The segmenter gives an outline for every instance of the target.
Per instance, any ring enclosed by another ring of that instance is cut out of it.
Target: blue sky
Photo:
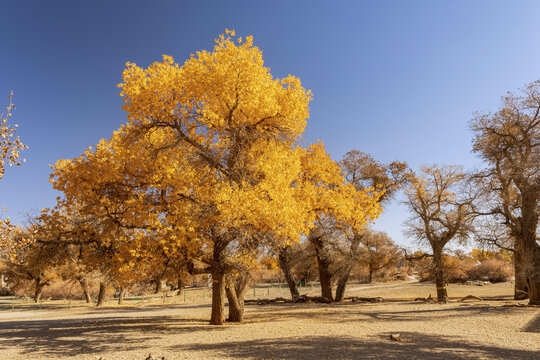
[[[0,184],[0,206],[8,208],[8,215],[17,223],[22,221],[24,211],[54,206],[56,195],[49,182],[50,165],[58,159],[78,156],[85,148],[107,137],[125,121],[117,88],[125,62],[130,61],[145,66],[167,54],[182,64],[194,51],[212,48],[214,39],[228,27],[242,36],[252,34],[274,76],[296,75],[314,95],[305,139],[306,145],[321,138],[337,161],[349,150],[356,149],[370,153],[380,161],[404,160],[416,169],[420,164],[443,163],[463,164],[467,169],[481,164],[470,152],[471,135],[467,125],[475,111],[495,110],[502,95],[540,77],[540,1],[532,1],[317,1],[22,1],[1,2],[0,103],[3,107],[12,88],[17,109],[12,118],[19,124],[19,134],[29,149],[23,154],[27,161],[21,168],[8,168]],[[406,209],[397,199],[377,222],[375,228],[386,231],[400,244],[410,243],[402,234],[402,223],[407,217]]]

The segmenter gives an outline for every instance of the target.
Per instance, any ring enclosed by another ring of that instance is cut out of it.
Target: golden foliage
[[[220,35],[212,52],[202,51],[196,53],[181,66],[168,56],[144,69],[129,62],[123,74],[123,83],[119,85],[129,121],[109,138],[86,150],[79,158],[56,161],[51,177],[54,188],[64,193],[64,200],[42,220],[61,228],[70,215],[76,213],[94,220],[76,232],[79,239],[92,239],[92,246],[108,251],[96,251],[93,262],[108,262],[115,277],[132,279],[165,263],[164,258],[180,267],[188,262],[199,261],[220,269],[251,268],[256,260],[256,249],[271,239],[281,244],[299,241],[317,219],[330,216],[352,228],[362,229],[382,211],[377,201],[380,193],[374,189],[360,190],[345,182],[339,165],[331,159],[321,141],[306,148],[297,145],[297,140],[304,130],[309,113],[308,104],[312,96],[294,76],[276,80],[264,65],[261,50],[254,46],[252,37],[236,38],[233,30]]]

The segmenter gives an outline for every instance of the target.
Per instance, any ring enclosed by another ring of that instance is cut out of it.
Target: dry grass
[[[349,295],[382,296],[387,301],[376,304],[347,303],[343,304],[285,304],[266,306],[247,306],[245,323],[219,327],[207,325],[210,312],[208,292],[192,291],[185,304],[183,296],[173,298],[131,299],[122,306],[117,306],[110,300],[104,308],[98,309],[79,302],[55,301],[45,302],[40,311],[34,304],[20,304],[12,311],[10,299],[0,299],[0,352],[4,358],[23,359],[98,359],[101,355],[105,359],[145,359],[148,353],[172,359],[518,359],[538,359],[540,351],[540,308],[518,306],[524,302],[511,300],[512,284],[504,283],[480,287],[461,285],[449,285],[450,302],[446,304],[421,303],[410,300],[436,293],[434,284],[401,283],[350,286]],[[503,297],[508,300],[460,302],[456,299],[470,294],[486,298]],[[400,333],[403,341],[389,341],[389,334]],[[257,289],[256,297],[261,297],[269,290]],[[270,289],[270,297],[278,296],[277,289]]]

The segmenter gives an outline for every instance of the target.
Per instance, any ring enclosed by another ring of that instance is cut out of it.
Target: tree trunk
[[[288,253],[289,246],[284,247],[279,247],[279,265],[284,275],[288,285],[292,298],[294,299],[300,296],[297,286],[296,281],[290,267]]]
[[[370,283],[371,284],[373,280],[373,272],[374,274],[373,264],[371,261],[369,264],[369,272],[368,283]]]
[[[89,292],[87,280],[82,277],[77,278],[77,279],[83,291],[86,302],[86,303],[90,303],[91,301],[91,297]]]
[[[537,246],[534,252],[534,265],[533,274],[528,278],[529,298],[529,305],[540,305],[540,247]]]
[[[352,268],[357,256],[357,251],[361,240],[363,236],[355,232],[351,240],[350,250],[348,255],[345,260],[346,262],[337,282],[336,292],[335,299],[336,302],[342,302],[344,298],[346,287]]]
[[[42,292],[44,285],[45,284],[41,283],[41,278],[39,278],[35,280],[35,287],[34,302],[37,303],[38,303],[41,298]]]
[[[177,293],[175,294],[180,295],[181,295],[183,291],[184,287],[184,284],[182,280],[180,279],[178,279],[177,284]]]
[[[522,191],[522,200],[521,247],[523,251],[522,258],[522,262],[525,272],[527,280],[529,301],[529,305],[540,305],[540,248],[537,243],[536,239],[536,235],[539,219],[537,205],[538,201],[536,191],[529,189],[524,190],[526,191]]]
[[[351,264],[350,266],[344,270],[347,271],[341,275],[338,279],[337,283],[335,299],[335,302],[342,302],[344,298],[346,287],[350,273],[352,266]]]
[[[527,278],[525,272],[523,252],[523,244],[520,238],[516,238],[514,241],[514,252],[513,256],[514,266],[515,279],[514,286],[514,299],[519,300],[525,299],[528,297],[527,292]]]
[[[123,287],[120,287],[119,290],[119,292],[118,305],[122,305],[123,304],[124,294],[125,291]]]
[[[442,249],[433,249],[433,263],[435,279],[437,293],[437,297],[438,301],[447,302],[448,295],[444,277],[444,272],[442,258]]]
[[[212,325],[223,325],[224,319],[224,301],[225,283],[224,274],[222,270],[212,272],[212,307],[210,323]]]
[[[311,237],[310,240],[314,247],[316,252],[319,274],[319,278],[321,286],[321,296],[333,302],[332,287],[332,275],[329,270],[330,263],[330,258],[324,249],[323,236],[319,236],[317,237]]]
[[[163,288],[162,279],[160,278],[154,280],[155,282],[154,294],[160,293],[161,292]]]
[[[101,306],[103,303],[105,299],[106,291],[106,285],[104,282],[100,282],[99,287],[98,299],[97,300],[96,306]]]
[[[225,289],[227,294],[229,309],[228,322],[242,322],[244,313],[244,298],[247,287],[247,283],[248,277],[247,273],[242,273],[237,276],[229,280],[227,285]]]
[[[527,283],[527,278],[525,273],[525,269],[523,265],[523,252],[520,244],[516,241],[514,248],[514,268],[515,272],[514,293],[514,300],[522,300],[528,298]]]

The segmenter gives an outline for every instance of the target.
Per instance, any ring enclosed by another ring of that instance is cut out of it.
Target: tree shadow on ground
[[[505,315],[528,310],[527,308],[517,308],[481,303],[441,304],[439,308],[423,308],[426,304],[418,303],[418,309],[401,311],[390,307],[387,310],[380,304],[358,304],[354,305],[336,304],[284,304],[262,305],[268,311],[262,312],[249,312],[245,321],[254,322],[278,321],[282,319],[312,319],[324,317],[326,322],[339,323],[356,322],[360,320],[372,320],[381,321],[388,320],[405,322],[426,319],[433,321],[455,317],[462,317],[481,316],[486,314]],[[403,305],[411,305],[404,301]]]
[[[540,313],[539,313],[523,327],[522,331],[526,332],[539,333],[540,333]],[[540,354],[538,357],[540,358]]]
[[[495,346],[478,344],[467,342],[460,338],[444,337],[429,335],[413,332],[399,334],[404,341],[397,342],[389,339],[389,335],[375,336],[365,339],[326,336],[267,339],[209,344],[172,347],[173,351],[191,350],[200,351],[211,351],[216,355],[239,359],[377,359],[436,359],[455,360],[478,359],[502,359],[515,360],[538,359],[538,353],[533,351],[505,349]]]
[[[0,354],[2,349],[17,348],[24,354],[37,354],[49,356],[53,359],[55,355],[69,356],[98,353],[116,349],[120,346],[126,351],[146,348],[146,341],[170,334],[178,334],[201,331],[220,331],[227,328],[208,325],[207,319],[178,318],[169,316],[138,317],[140,318],[114,317],[74,318],[66,319],[19,321],[10,321],[0,322]]]
[[[4,304],[0,301],[0,317],[3,312],[17,312],[66,310],[73,311],[86,311],[85,314],[95,314],[111,312],[113,313],[130,312],[152,312],[157,310],[184,309],[193,309],[210,308],[211,304],[157,304],[153,303],[145,304],[126,304],[120,305],[112,304],[108,304],[98,307],[92,304],[77,304],[61,303],[57,302],[37,304],[33,303],[17,304]]]
[[[189,305],[177,304],[143,304],[139,305],[131,304],[124,305],[112,306],[109,305],[101,307],[92,306],[85,308],[88,309],[88,314],[95,313],[104,312],[111,312],[115,313],[124,312],[128,313],[131,312],[141,312],[146,311],[151,312],[163,310],[165,311],[177,309],[177,310],[188,309],[194,309],[211,308],[211,304],[193,304]]]

